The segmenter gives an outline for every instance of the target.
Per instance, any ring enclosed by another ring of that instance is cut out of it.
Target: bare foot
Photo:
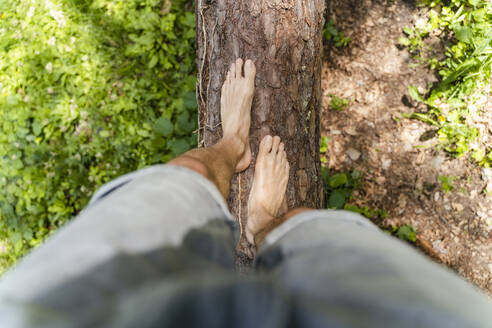
[[[223,139],[235,140],[234,144],[237,144],[239,158],[240,158],[236,167],[236,172],[244,171],[250,165],[251,159],[251,152],[249,140],[249,133],[251,121],[251,109],[254,92],[254,86],[256,70],[254,63],[248,59],[244,65],[244,77],[243,74],[243,59],[238,59],[232,64],[222,88],[221,99],[221,113],[223,133]]]
[[[259,152],[255,168],[254,180],[248,202],[248,217],[246,229],[246,237],[250,243],[259,247],[267,233],[273,229],[278,224],[277,215],[285,196],[289,175],[290,168],[284,148],[284,144],[280,142],[280,137],[265,136],[260,144]],[[262,237],[258,238],[259,234]]]

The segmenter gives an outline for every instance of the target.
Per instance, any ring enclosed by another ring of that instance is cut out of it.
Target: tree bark
[[[257,67],[256,88],[253,104],[250,142],[254,159],[248,170],[235,176],[232,183],[229,204],[232,213],[245,228],[247,217],[247,201],[254,174],[254,165],[260,140],[267,134],[280,136],[284,143],[291,168],[286,200],[281,212],[298,207],[322,208],[324,201],[324,196],[319,155],[319,141],[320,137],[319,118],[321,103],[322,30],[324,23],[324,14],[325,0],[197,0],[196,10],[197,28],[197,52],[198,70],[197,97],[199,108],[199,134],[200,146],[211,146],[222,137],[220,113],[220,90],[230,65],[237,58],[252,59]]]

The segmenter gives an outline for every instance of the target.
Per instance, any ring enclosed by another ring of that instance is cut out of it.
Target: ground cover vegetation
[[[94,191],[104,183],[120,175],[151,164],[164,162],[196,145],[196,104],[194,91],[196,82],[195,55],[195,23],[192,0],[41,0],[8,0],[0,2],[0,166],[0,272],[11,265],[30,248],[36,246],[83,208]],[[408,115],[433,125],[439,141],[434,145],[455,156],[468,155],[480,165],[490,166],[492,162],[492,149],[480,142],[480,132],[469,118],[480,116],[485,94],[490,93],[490,74],[492,62],[492,3],[485,0],[422,1],[418,4],[429,8],[426,18],[418,21],[415,26],[405,28],[400,43],[411,51],[418,65],[428,65],[440,74],[439,82],[424,88],[410,87],[409,94],[414,100],[425,104],[427,109]],[[382,209],[359,207],[354,203],[353,192],[357,189],[363,175],[360,171],[333,173],[323,170],[328,208],[352,210],[374,220],[383,220],[387,213]],[[351,38],[338,31],[333,21],[328,19],[323,33],[325,40],[340,48],[348,46]],[[434,58],[425,40],[437,34],[446,48],[446,58]],[[412,226],[394,227],[390,233],[404,240],[414,242],[416,231]],[[331,110],[344,111],[350,100],[331,95]],[[451,177],[439,177],[443,190],[453,190]],[[326,138],[321,143],[322,163],[328,144]]]
[[[331,173],[326,167],[322,167],[322,176],[325,187],[326,208],[331,209],[342,209],[360,214],[376,223],[381,223],[387,216],[387,211],[380,208],[373,208],[366,206],[358,206],[354,201],[354,191],[358,190],[362,181],[363,173],[355,169],[351,171],[338,173]],[[415,243],[417,239],[416,235],[417,233],[416,229],[410,225],[404,225],[400,226],[392,226],[390,230],[383,230],[387,233],[407,242]],[[322,144],[321,151],[322,153],[326,151],[323,145],[326,143],[326,137],[323,137],[321,144]]]
[[[429,9],[425,18],[417,21],[415,25],[404,29],[405,37],[400,38],[400,43],[408,48],[413,53],[417,63],[427,65],[439,73],[439,81],[422,90],[413,86],[409,88],[409,94],[416,101],[426,104],[426,110],[406,115],[408,117],[420,120],[434,126],[439,141],[433,145],[456,157],[467,155],[481,166],[488,167],[492,166],[492,146],[486,142],[483,134],[490,131],[481,131],[478,123],[487,114],[484,109],[490,92],[490,75],[492,67],[492,2],[485,0],[420,0],[419,5]],[[433,36],[440,38],[445,50],[445,58],[433,57],[431,46],[425,41]]]
[[[54,231],[84,208],[93,192],[104,183],[120,175],[151,164],[162,163],[196,145],[196,104],[194,91],[196,83],[195,59],[195,34],[194,1],[179,0],[43,0],[6,0],[0,2],[0,153],[0,272],[12,264],[29,249],[39,244]]]

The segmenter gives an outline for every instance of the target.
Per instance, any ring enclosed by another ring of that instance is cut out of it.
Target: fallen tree
[[[296,207],[322,208],[324,202],[319,153],[320,128],[319,119],[321,93],[322,31],[324,20],[324,0],[252,0],[248,1],[226,0],[196,0],[198,74],[197,97],[199,108],[199,140],[201,146],[211,146],[222,136],[220,124],[220,90],[230,64],[237,58],[252,59],[257,67],[256,88],[252,111],[251,142],[253,162],[249,169],[237,175],[232,182],[229,204],[231,211],[244,227],[246,222],[246,204],[254,173],[254,163],[261,138],[267,134],[280,136],[285,145],[291,168],[286,200],[282,211]]]

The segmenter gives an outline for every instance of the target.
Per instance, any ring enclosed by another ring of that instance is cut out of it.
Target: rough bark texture
[[[254,172],[254,165],[260,140],[267,134],[280,136],[285,145],[291,169],[286,201],[281,212],[297,207],[321,208],[324,202],[319,155],[319,141],[320,137],[319,118],[321,92],[322,36],[325,0],[251,0],[247,1],[227,0],[197,0],[196,10],[197,24],[197,38],[198,78],[197,95],[199,107],[200,146],[211,146],[221,137],[220,100],[221,87],[231,63],[238,57],[254,60],[257,69],[256,88],[252,111],[251,142],[253,161],[248,170],[235,176],[231,188],[229,203],[231,211],[244,227],[247,213],[246,206]]]

